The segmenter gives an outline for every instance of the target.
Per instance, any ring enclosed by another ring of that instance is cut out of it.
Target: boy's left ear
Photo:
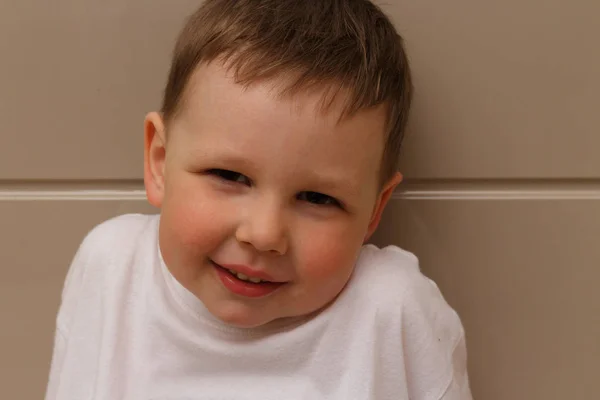
[[[391,178],[388,181],[384,186],[379,194],[373,210],[372,216],[368,226],[367,233],[365,236],[364,243],[372,236],[379,224],[383,212],[394,191],[398,184],[400,184],[403,178],[402,174],[400,172],[396,172],[396,174]]]

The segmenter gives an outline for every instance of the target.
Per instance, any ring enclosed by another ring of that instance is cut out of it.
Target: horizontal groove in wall
[[[522,187],[562,187],[566,188],[579,187],[589,187],[600,188],[600,176],[596,178],[422,178],[416,178],[404,177],[403,186],[418,186],[425,185],[430,187],[445,186],[451,185],[452,186],[469,187],[473,186],[482,187],[497,187],[501,186]]]
[[[600,190],[498,190],[403,190],[393,194],[392,199],[399,200],[600,200]]]
[[[6,180],[0,179],[0,192],[36,192],[49,191],[53,192],[62,191],[84,191],[88,190],[92,191],[107,190],[112,191],[117,190],[122,191],[143,190],[143,179],[111,179],[69,180]]]
[[[401,185],[392,197],[396,199],[419,200],[444,200],[448,199],[481,200],[512,200],[545,199],[554,200],[600,199],[600,179],[502,179],[486,180],[482,179],[458,180],[409,180]]]
[[[459,182],[455,181],[421,182],[408,181],[400,186],[392,198],[398,200],[551,200],[600,200],[600,182],[590,181],[535,182],[495,181],[475,182],[471,181]],[[0,185],[0,201],[146,201],[146,195],[141,181],[110,181],[94,182],[87,181],[83,182],[47,182],[20,184]]]
[[[146,194],[144,190],[53,190],[44,190],[8,191],[0,190],[0,201],[146,201]]]

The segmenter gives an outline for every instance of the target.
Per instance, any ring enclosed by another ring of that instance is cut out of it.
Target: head
[[[260,326],[279,319],[306,315],[320,310],[334,300],[348,282],[361,247],[376,228],[392,192],[402,178],[396,167],[412,94],[410,74],[402,42],[388,18],[368,0],[329,0],[310,2],[291,0],[207,0],[189,19],[176,45],[161,112],[148,113],[145,123],[145,185],[149,201],[161,209],[159,243],[165,263],[177,280],[202,301],[211,313],[228,324],[244,327]],[[243,282],[249,278],[268,280],[272,283]]]

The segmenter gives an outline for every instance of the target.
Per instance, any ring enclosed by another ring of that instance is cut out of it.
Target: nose
[[[284,211],[281,204],[274,200],[256,199],[248,208],[244,214],[236,230],[236,238],[238,242],[248,244],[252,246],[257,250],[261,252],[268,252],[281,255],[286,254],[288,246],[287,229],[285,221]]]

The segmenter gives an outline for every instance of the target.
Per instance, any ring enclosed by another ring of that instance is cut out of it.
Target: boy
[[[443,299],[436,286],[419,272],[416,257],[394,246],[381,249],[364,244],[376,228],[384,208],[402,176],[395,170],[411,97],[410,73],[401,41],[389,20],[368,0],[207,0],[187,23],[177,42],[161,113],[149,113],[145,121],[145,187],[150,203],[160,208],[160,216],[125,215],[103,223],[88,234],[75,257],[66,280],[59,314],[47,399],[357,399],[470,400],[466,370],[464,334],[459,318]]]

